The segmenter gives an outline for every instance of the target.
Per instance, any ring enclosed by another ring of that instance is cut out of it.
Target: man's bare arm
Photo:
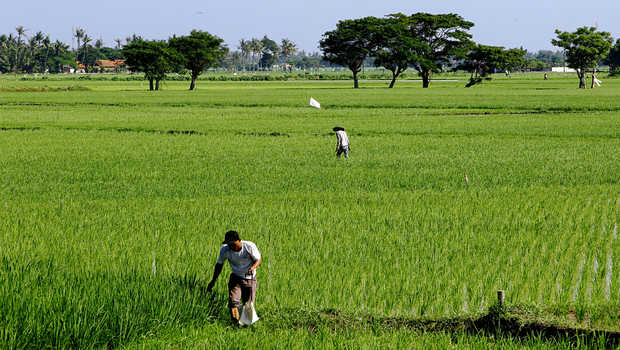
[[[260,264],[262,261],[262,259],[255,260],[253,264],[248,271],[249,274],[252,274],[255,270]]]
[[[222,270],[223,268],[223,264],[216,263],[215,267],[214,268],[212,280],[209,283],[207,287],[207,291],[211,291]]]

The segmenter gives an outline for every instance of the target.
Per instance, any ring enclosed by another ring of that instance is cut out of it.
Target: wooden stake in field
[[[465,172],[464,176],[464,180],[467,185],[469,184],[469,180],[467,175]]]
[[[498,301],[498,305],[500,308],[503,307],[505,298],[505,294],[503,290],[498,290],[497,293]]]

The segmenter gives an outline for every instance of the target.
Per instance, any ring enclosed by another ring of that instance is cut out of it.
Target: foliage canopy
[[[170,47],[178,51],[182,57],[183,66],[191,71],[191,77],[190,90],[194,90],[197,77],[201,74],[203,70],[212,66],[225,56],[228,51],[227,47],[223,44],[224,40],[205,31],[192,30],[189,36],[174,36],[168,40]]]
[[[430,76],[433,72],[441,72],[445,66],[449,65],[451,60],[464,58],[470,48],[474,44],[471,40],[472,35],[466,32],[474,26],[473,22],[467,21],[457,14],[441,14],[417,13],[408,17],[408,29],[411,36],[419,39],[423,44],[415,51],[416,59],[411,65],[418,71],[422,78],[424,88],[429,88]],[[397,14],[392,16],[404,17],[404,14]]]
[[[574,32],[567,32],[556,30],[557,39],[552,39],[552,44],[556,46],[564,49],[568,66],[576,70],[580,80],[579,87],[585,89],[585,74],[587,69],[592,69],[592,73],[594,74],[596,67],[609,51],[613,40],[609,32],[598,31],[596,27],[580,27]]]
[[[354,88],[359,88],[358,78],[358,74],[361,70],[364,62],[375,50],[377,46],[376,37],[377,28],[381,21],[375,17],[364,17],[364,18],[349,20],[340,20],[335,30],[324,33],[323,38],[319,44],[323,52],[326,61],[339,65],[347,67],[353,72],[354,84]]]
[[[171,48],[165,41],[148,41],[140,39],[132,42],[124,46],[122,51],[126,59],[126,65],[133,71],[144,72],[146,80],[149,80],[149,90],[158,90],[160,80],[164,79],[166,74],[174,69],[183,61],[183,57],[175,50]],[[152,85],[155,80],[155,87]]]

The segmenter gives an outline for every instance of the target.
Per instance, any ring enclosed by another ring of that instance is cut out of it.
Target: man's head
[[[242,246],[240,238],[238,232],[233,230],[229,230],[231,231],[226,232],[224,242],[223,240],[222,244],[226,244],[229,248],[235,250],[233,251],[237,251],[241,250]]]
[[[340,126],[337,126],[333,128],[334,133],[335,132],[340,131],[344,131],[344,128]]]

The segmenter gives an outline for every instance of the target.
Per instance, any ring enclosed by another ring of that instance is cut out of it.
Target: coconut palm
[[[115,41],[117,45],[116,46],[117,49],[121,49],[122,43],[122,39],[117,38],[113,40]]]
[[[86,34],[84,29],[78,28],[75,29],[75,33],[74,35],[77,40],[77,50],[78,52],[81,46],[81,41],[85,34]],[[79,61],[79,56],[78,59]]]
[[[142,40],[142,38],[141,37],[136,35],[137,34],[132,34],[132,36],[130,36],[126,37],[126,44],[128,45],[133,42],[135,41]]]
[[[15,28],[16,31],[18,36],[17,39],[17,46],[15,50],[15,67],[14,65],[15,72],[22,67],[23,61],[24,59],[23,54],[25,50],[22,49],[22,37],[26,37],[25,31],[26,33],[27,29],[26,28],[20,25]]]
[[[43,32],[39,31],[32,36],[32,40],[38,45],[40,45],[44,39],[45,38],[45,34]]]
[[[99,49],[101,49],[104,45],[104,41],[100,38],[96,40],[94,46]]]
[[[234,70],[237,70],[238,67],[243,65],[243,53],[239,51],[235,51],[231,53],[230,54],[231,65],[232,65]]]
[[[42,62],[43,70],[42,68],[42,73],[45,73],[48,69],[48,63],[49,55],[51,47],[51,41],[49,36],[45,36],[43,40],[42,41],[42,46],[45,51],[45,53]]]
[[[4,35],[0,35],[0,71],[8,72],[13,70],[14,66],[14,57],[13,52],[15,49],[15,39],[11,33],[9,36]]]
[[[87,65],[86,61],[87,59],[88,47],[90,43],[91,41],[92,43],[92,38],[90,37],[86,34],[84,34],[83,41],[83,48],[84,52],[83,57],[83,63],[87,71]]]
[[[20,25],[15,28],[18,35],[18,39],[17,41],[18,45],[21,45],[21,40],[22,36],[24,37],[26,36],[25,32],[28,30],[26,28]]]
[[[281,45],[281,49],[280,50],[285,62],[289,57],[293,55],[297,52],[297,48],[295,44],[291,41],[290,40],[285,38],[286,39],[282,39]]]
[[[250,42],[244,39],[241,39],[239,43],[239,47],[238,47],[241,51],[241,56],[242,64],[245,71],[245,66],[247,62],[247,57],[249,56],[250,50]]]
[[[247,45],[251,58],[250,60],[251,64],[254,64],[255,50],[257,39],[253,38],[247,42]]]
[[[53,57],[54,55],[57,59],[57,67],[55,67],[58,73],[62,73],[63,71],[63,64],[61,59],[60,59],[63,54],[69,50],[69,46],[66,44],[57,40],[52,44]]]
[[[250,41],[250,50],[252,54],[253,63],[257,64],[257,66],[259,61],[260,63],[260,59],[264,50],[264,46],[261,40],[256,38],[252,38]]]

